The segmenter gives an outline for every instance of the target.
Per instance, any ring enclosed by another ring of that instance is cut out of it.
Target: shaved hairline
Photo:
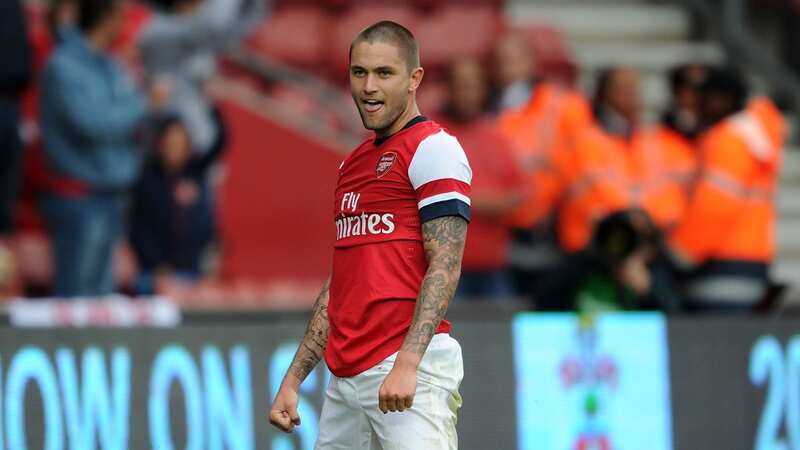
[[[381,21],[370,26],[361,31],[352,41],[349,51],[349,58],[352,59],[352,52],[354,47],[361,42],[365,42],[372,44],[379,42],[389,44],[396,47],[401,58],[404,62],[409,73],[421,66],[420,63],[418,47],[416,40],[411,32],[400,24],[390,21]]]

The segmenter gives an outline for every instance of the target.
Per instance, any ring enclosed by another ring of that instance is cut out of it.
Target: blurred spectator
[[[157,2],[163,6],[166,12],[157,14],[142,33],[139,45],[146,75],[152,79],[168,78],[174,82],[175,90],[169,105],[178,111],[189,130],[196,151],[204,152],[209,150],[221,132],[213,118],[213,104],[205,92],[206,84],[216,73],[216,53],[237,43],[249,33],[263,18],[266,1],[262,0],[162,0]]]
[[[148,106],[144,97],[137,92],[122,68],[107,54],[120,30],[125,0],[78,0],[77,5],[77,30],[64,33],[63,38],[47,64],[42,77],[40,104],[42,133],[47,163],[60,179],[57,188],[41,195],[40,204],[53,244],[55,264],[54,295],[61,297],[106,295],[114,291],[112,275],[112,251],[121,234],[123,225],[122,204],[127,191],[138,173],[141,153],[134,143],[134,133]],[[149,102],[151,108],[158,108],[168,93],[165,86],[155,88]]]
[[[660,123],[642,136],[644,148],[640,150],[644,159],[640,165],[635,165],[639,187],[638,196],[642,207],[650,213],[653,219],[663,232],[668,232],[679,222],[686,210],[691,189],[694,183],[697,169],[697,159],[696,138],[701,129],[700,110],[700,88],[707,74],[707,67],[697,64],[689,64],[674,68],[670,73],[671,97],[670,107],[664,112]]]
[[[490,97],[490,106],[494,111],[501,112],[522,107],[529,101],[534,89],[534,70],[535,66],[533,53],[521,35],[514,33],[509,33],[499,39],[494,48],[493,55],[495,72],[494,77],[495,86]]]
[[[0,286],[5,285],[13,266],[10,252],[6,247],[5,241],[14,230],[14,213],[22,169],[22,144],[20,138],[19,100],[21,94],[29,81],[31,74],[32,58],[25,18],[20,0],[8,0],[0,3],[0,53],[3,57],[3,62],[0,66]]]
[[[785,126],[781,114],[767,98],[757,98],[748,102],[748,88],[740,75],[732,70],[712,69],[703,85],[701,109],[703,121],[709,130],[700,139],[700,164],[698,177],[686,215],[671,236],[671,247],[676,264],[686,272],[685,293],[688,308],[695,310],[752,310],[767,292],[769,266],[775,255],[774,228],[776,218],[775,203],[777,182],[784,142]]]
[[[61,34],[61,30],[73,28],[77,26],[78,16],[78,0],[53,0],[50,4],[47,21],[52,34],[57,37]]]
[[[498,72],[520,73],[525,72],[531,90],[526,103],[521,107],[502,113],[497,121],[501,133],[512,143],[516,158],[523,169],[526,199],[514,212],[511,221],[515,228],[510,258],[517,289],[521,294],[529,297],[534,296],[538,280],[545,276],[559,263],[560,253],[556,243],[553,214],[558,209],[566,188],[562,178],[575,139],[591,122],[591,113],[587,102],[578,94],[548,81],[532,81],[529,69],[514,68],[519,62],[508,56],[497,61],[511,65],[512,69],[497,67]],[[505,50],[498,50],[498,55],[518,52],[520,57],[531,58],[521,39],[512,35],[502,40],[499,48],[510,48]]]
[[[583,250],[570,256],[567,263],[542,282],[542,297],[536,305],[543,310],[575,310],[587,313],[619,310],[646,309],[672,309],[674,294],[671,290],[671,285],[664,285],[654,279],[650,265],[659,250],[658,237],[647,215],[635,210],[623,210],[610,214],[598,222],[589,245]]]
[[[37,202],[40,191],[46,190],[53,178],[46,165],[40,130],[39,111],[39,78],[58,38],[59,30],[73,28],[76,22],[75,13],[76,6],[74,0],[55,0],[47,3],[25,2],[25,11],[29,36],[32,52],[32,74],[33,82],[29,83],[22,94],[20,105],[21,131],[23,145],[22,178],[15,217],[17,228],[12,244],[16,258],[17,291],[15,295],[36,296],[45,296],[49,291],[53,272],[50,262],[50,248]]]
[[[523,199],[523,179],[509,143],[486,117],[487,83],[483,69],[477,60],[468,59],[454,62],[448,73],[448,100],[440,122],[458,138],[467,153],[474,174],[471,197],[472,217],[462,262],[462,273],[457,293],[459,298],[483,298],[488,299],[509,298],[514,295],[513,283],[507,270],[508,249],[510,238],[509,216]]]
[[[694,139],[700,131],[701,124],[700,119],[700,88],[706,77],[708,69],[702,64],[687,64],[673,68],[669,74],[669,78],[671,98],[669,107],[662,117],[662,123],[667,127],[687,139]]]
[[[191,138],[185,125],[177,115],[167,115],[154,119],[155,138],[149,159],[135,188],[131,211],[129,236],[141,271],[136,291],[141,295],[153,294],[157,277],[174,276],[189,281],[195,281],[201,274],[201,258],[214,237],[215,224],[210,190],[206,182],[206,171],[218,158],[225,146],[225,134],[220,134],[210,150],[201,155],[193,151]],[[222,121],[219,112],[214,110],[215,121]]]
[[[639,122],[639,74],[630,68],[605,69],[598,77],[592,108],[595,123],[580,134],[564,171],[567,189],[562,207],[559,212],[559,238],[562,246],[569,254],[584,250],[589,244],[594,226],[609,214],[627,208],[630,204],[629,192],[628,149]]]
[[[598,79],[593,107],[596,127],[583,133],[577,142],[567,174],[567,181],[570,187],[559,220],[559,235],[563,247],[569,252],[581,251],[588,244],[594,224],[609,214],[630,207],[642,208],[651,218],[658,228],[665,230],[675,225],[685,211],[687,188],[694,166],[693,148],[679,136],[675,136],[665,128],[648,129],[640,125],[641,109],[638,72],[630,68],[620,67],[603,71]]]

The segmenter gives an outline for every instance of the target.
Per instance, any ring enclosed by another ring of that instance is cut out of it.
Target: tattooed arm
[[[381,387],[379,394],[379,407],[385,413],[389,411],[402,411],[412,406],[414,394],[416,390],[416,370],[434,334],[445,314],[456,289],[460,275],[461,262],[467,230],[467,222],[459,216],[445,216],[425,222],[422,226],[422,230],[425,252],[428,263],[428,269],[422,283],[418,297],[412,323],[395,361],[394,366]]]
[[[291,432],[294,427],[300,424],[300,418],[297,412],[298,397],[297,393],[300,385],[322,358],[328,338],[329,325],[327,307],[328,309],[330,278],[329,276],[317,298],[303,338],[280,387],[272,406],[269,416],[270,423],[286,432]]]
[[[328,310],[330,278],[327,279],[315,303],[312,312],[312,316],[309,321],[303,338],[291,364],[287,374],[287,379],[291,374],[296,380],[298,386],[314,368],[323,356],[328,337],[329,324],[328,319]]]
[[[462,258],[467,229],[467,222],[459,216],[446,216],[425,222],[422,226],[422,230],[425,252],[429,266],[421,286],[411,326],[401,348],[401,352],[409,352],[417,355],[421,358],[445,314],[457,287],[460,275]]]

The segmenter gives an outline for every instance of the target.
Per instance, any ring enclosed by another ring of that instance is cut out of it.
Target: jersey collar
[[[379,146],[398,133],[411,127],[419,123],[425,122],[431,120],[424,116],[420,115],[410,120],[404,125],[402,129],[395,133],[391,135],[380,138],[376,138],[374,141],[374,146]]]

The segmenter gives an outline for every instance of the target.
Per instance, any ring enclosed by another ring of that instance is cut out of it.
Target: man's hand
[[[649,246],[645,246],[636,250],[623,261],[616,270],[616,276],[618,281],[624,286],[633,291],[636,296],[645,296],[650,292],[652,285],[652,281],[650,271],[648,267],[648,262],[652,259],[655,254],[655,249]]]
[[[287,433],[291,433],[294,427],[300,425],[301,421],[297,411],[298,399],[297,390],[282,385],[276,396],[269,414],[269,422],[274,426]]]
[[[385,414],[389,412],[401,412],[412,407],[417,385],[417,366],[419,363],[419,358],[414,355],[409,355],[402,352],[397,358],[393,367],[386,377],[379,390],[379,409]]]
[[[325,283],[316,301],[304,336],[278,391],[269,414],[269,422],[284,432],[291,433],[294,427],[300,425],[300,418],[297,411],[298,399],[298,391],[302,382],[322,358],[327,341],[329,325],[327,311],[329,295],[330,276]]]

